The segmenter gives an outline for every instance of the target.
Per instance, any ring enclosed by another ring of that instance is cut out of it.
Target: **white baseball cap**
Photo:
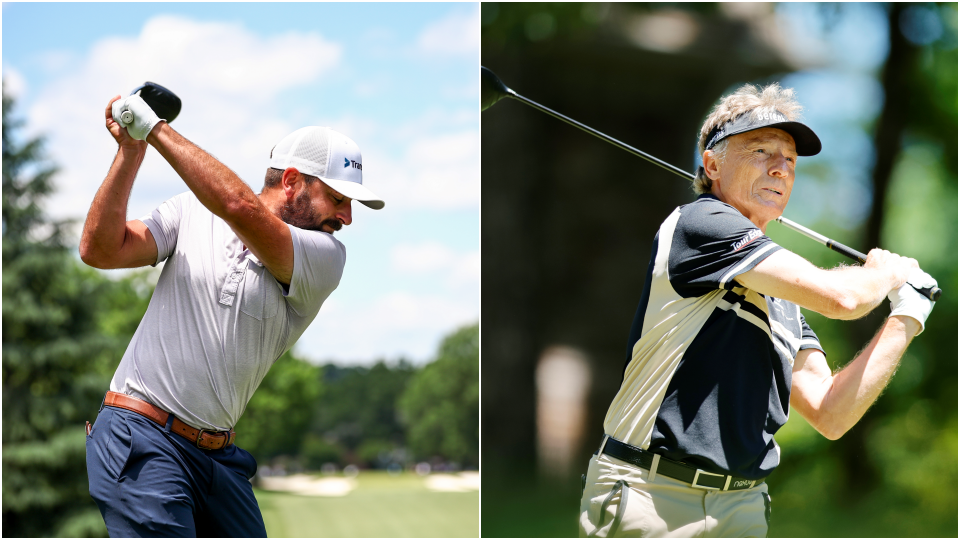
[[[375,210],[383,209],[385,202],[362,185],[362,160],[360,150],[354,141],[342,134],[327,127],[308,126],[297,130],[283,138],[271,151],[270,168],[282,170],[291,167],[296,168],[300,173],[317,177],[333,189],[346,197],[354,199]]]

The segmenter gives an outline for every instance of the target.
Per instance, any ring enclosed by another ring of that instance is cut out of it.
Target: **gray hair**
[[[781,113],[790,121],[798,121],[803,108],[797,100],[793,89],[780,87],[777,82],[763,87],[746,84],[733,93],[721,99],[704,122],[701,128],[698,141],[698,153],[702,156],[706,150],[707,138],[713,129],[726,123],[744,114],[756,116],[772,109]],[[706,175],[704,168],[700,166],[693,181],[693,189],[697,194],[710,193],[713,181]],[[723,163],[729,139],[723,139],[711,149],[722,164]]]

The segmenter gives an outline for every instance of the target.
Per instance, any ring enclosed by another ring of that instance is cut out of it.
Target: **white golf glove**
[[[138,95],[135,94],[123,99],[115,101],[112,106],[112,115],[114,120],[127,130],[131,137],[138,140],[145,140],[147,136],[157,124],[161,120],[145,101]],[[124,113],[128,111],[132,114],[132,118],[125,118]],[[123,119],[129,119],[129,122],[124,122]]]
[[[891,312],[890,316],[899,315],[912,317],[920,323],[921,328],[917,335],[923,332],[925,320],[933,309],[934,302],[928,299],[915,290],[911,285],[921,288],[933,287],[937,286],[937,282],[928,274],[918,268],[913,270],[905,284],[898,289],[894,289],[887,294],[891,304]]]

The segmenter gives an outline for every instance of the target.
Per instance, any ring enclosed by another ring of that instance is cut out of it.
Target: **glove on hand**
[[[147,136],[157,124],[161,120],[144,100],[140,96],[135,94],[124,99],[115,101],[112,106],[112,115],[114,120],[127,130],[130,136],[138,140],[145,140]],[[132,121],[126,123],[122,121],[122,115],[124,111],[130,111],[133,116]]]
[[[937,282],[928,274],[918,268],[912,271],[906,283],[898,289],[894,289],[887,294],[891,304],[891,312],[890,316],[899,315],[912,317],[920,323],[921,328],[917,335],[923,332],[925,320],[933,309],[934,303],[915,290],[911,285],[921,288],[937,286]]]

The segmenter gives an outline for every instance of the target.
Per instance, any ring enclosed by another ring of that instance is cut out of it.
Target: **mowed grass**
[[[395,476],[379,471],[365,471],[357,477],[358,487],[343,497],[314,497],[255,489],[256,494],[269,537],[479,537],[479,493],[475,491],[467,492],[434,492],[427,489],[423,477],[407,472]]]

